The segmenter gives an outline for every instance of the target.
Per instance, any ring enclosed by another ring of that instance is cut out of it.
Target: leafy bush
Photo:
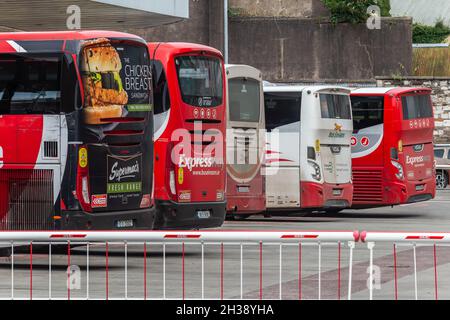
[[[413,23],[413,43],[440,43],[444,41],[450,34],[450,28],[444,25],[443,21],[438,21],[433,28],[433,26],[429,26],[423,25],[419,23]]]
[[[326,7],[330,10],[331,16],[331,21],[334,23],[344,23],[346,22],[355,24],[360,23],[365,23],[369,16],[367,12],[367,8],[372,5],[378,5],[381,10],[381,16],[390,16],[390,0],[322,0]]]

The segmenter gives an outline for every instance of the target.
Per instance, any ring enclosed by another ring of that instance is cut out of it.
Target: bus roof
[[[334,89],[338,89],[350,93],[350,89],[345,87],[340,86],[326,85],[309,86],[291,85],[265,85],[264,88],[264,92],[302,92],[302,91],[307,89],[313,91],[311,92],[324,91]]]
[[[218,50],[212,47],[200,44],[181,42],[149,42],[148,45],[152,56],[154,51],[157,47],[157,53],[163,52],[172,56],[175,55],[183,54],[192,52],[205,51],[218,56],[223,59],[222,53]]]
[[[261,71],[258,69],[252,66],[241,64],[227,64],[226,63],[225,68],[227,71],[227,76],[232,77],[230,78],[243,77],[256,79],[261,82]]]
[[[44,32],[12,32],[0,33],[0,40],[28,41],[51,40],[82,40],[105,37],[106,38],[129,38],[139,40],[144,40],[140,37],[132,34],[120,32],[113,31],[95,30],[86,30],[84,31],[66,31]]]
[[[412,92],[423,91],[427,91],[431,92],[431,88],[421,87],[375,87],[371,88],[360,88],[352,90],[351,94],[363,95],[367,94],[368,95],[384,95],[388,94],[399,95]]]

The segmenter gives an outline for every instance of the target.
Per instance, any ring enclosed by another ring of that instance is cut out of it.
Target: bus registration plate
[[[134,225],[134,221],[131,219],[127,220],[120,220],[116,221],[116,227],[119,228],[132,228]]]
[[[250,192],[250,188],[247,186],[238,186],[238,192],[241,193],[248,193]]]
[[[333,196],[341,196],[342,190],[340,189],[333,189]]]
[[[416,185],[416,191],[423,191],[425,189],[425,185],[423,184],[419,185]]]
[[[211,214],[209,210],[198,210],[197,213],[198,218],[202,219],[206,219],[210,218]]]

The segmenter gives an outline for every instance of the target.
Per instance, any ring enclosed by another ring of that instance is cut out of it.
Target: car
[[[434,152],[436,167],[436,185],[438,189],[443,189],[447,188],[449,183],[450,163],[450,144],[438,144],[434,146]]]

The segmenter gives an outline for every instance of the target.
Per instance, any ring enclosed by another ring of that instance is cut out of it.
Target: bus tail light
[[[88,178],[89,177],[86,176],[82,177],[82,196],[84,203],[89,204],[90,204],[89,191],[89,185]]]
[[[166,161],[166,180],[168,184],[168,186],[166,185],[168,188],[169,197],[174,201],[178,200],[177,199],[175,173],[175,163],[174,163],[172,158],[176,157],[172,157],[173,147],[173,142],[172,144],[171,142],[167,144]]]
[[[88,153],[86,147],[82,146],[78,152],[78,160],[77,183],[77,197],[83,210],[87,212],[92,212],[90,197],[89,178]]]
[[[399,162],[392,160],[391,161],[392,164],[398,171],[395,175],[399,180],[403,180],[404,178],[404,171],[403,167]]]
[[[169,182],[170,192],[173,194],[171,195],[176,195],[176,191],[175,178],[175,174],[174,170],[170,170],[169,173]]]

